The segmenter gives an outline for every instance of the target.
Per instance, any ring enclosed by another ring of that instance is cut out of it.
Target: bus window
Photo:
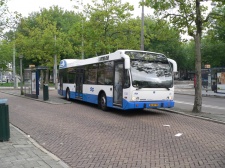
[[[113,73],[114,62],[112,61],[108,62],[106,62],[105,65],[106,65],[105,68],[105,84],[108,85],[113,85],[113,75],[112,71]]]
[[[68,83],[75,83],[75,68],[69,68],[67,72],[67,76],[68,74],[67,78],[68,76]]]
[[[99,65],[98,72],[98,84],[102,84],[101,85],[105,84],[105,64],[104,63],[100,63]]]
[[[98,65],[96,64],[92,64],[94,65],[88,65],[86,66],[85,75],[85,83],[88,84],[96,84],[97,82],[97,69]]]
[[[130,78],[129,71],[127,70],[125,70],[124,77],[124,88],[129,88],[130,86]]]
[[[112,85],[113,83],[113,72],[112,74],[113,68],[113,62],[111,61],[109,62],[101,63],[99,64],[98,73],[98,84],[105,85]]]

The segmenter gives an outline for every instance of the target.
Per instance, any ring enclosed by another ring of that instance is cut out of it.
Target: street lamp
[[[53,75],[54,79],[55,89],[57,89],[57,53],[55,53],[54,58],[54,71]],[[57,51],[56,46],[56,35],[55,38],[55,51]]]
[[[15,46],[15,30],[13,33],[13,41],[14,39],[13,44],[13,75],[14,85],[14,89],[18,88],[17,87],[17,83],[16,85],[17,80],[16,82],[16,76],[15,63],[15,55],[16,51]]]
[[[83,4],[83,0],[78,0],[77,3],[80,3],[78,4],[82,6],[82,40],[81,45],[82,49],[81,53],[82,55],[82,59],[84,59],[84,36],[83,38],[84,30],[84,18],[83,11],[84,5]]]
[[[141,23],[142,21],[141,28],[141,49],[143,52],[144,48],[144,5],[142,4],[142,12]],[[142,2],[143,4],[144,0],[142,0]]]
[[[23,80],[22,67],[22,62],[23,56],[21,55],[19,56],[20,62],[20,83],[21,95],[23,95]]]

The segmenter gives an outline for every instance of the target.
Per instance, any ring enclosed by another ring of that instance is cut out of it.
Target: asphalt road
[[[225,99],[223,98],[206,97],[202,97],[202,111],[206,113],[218,114],[225,115]],[[191,111],[193,107],[194,101],[194,96],[190,95],[187,95],[175,94],[175,108],[177,108],[188,111]]]
[[[149,111],[130,111],[126,112],[117,110],[112,110],[105,112],[99,110],[96,106],[75,101],[70,104],[55,105],[23,98],[7,94],[1,93],[0,97],[8,98],[10,122],[29,135],[45,148],[60,158],[72,167],[77,168],[127,168],[182,168],[225,167],[225,133],[224,135],[225,125],[169,112],[155,110]]]

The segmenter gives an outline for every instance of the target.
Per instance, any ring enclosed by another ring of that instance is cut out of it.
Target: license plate
[[[159,105],[157,104],[150,104],[149,106],[153,107],[157,107]]]

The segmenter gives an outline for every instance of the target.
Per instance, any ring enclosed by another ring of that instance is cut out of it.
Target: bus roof
[[[122,58],[127,59],[129,59],[129,57],[123,54],[127,51],[142,52],[147,52],[151,53],[160,54],[160,53],[151,52],[149,51],[133,50],[127,50],[123,49],[125,50],[118,50],[113,53],[111,53],[104,55],[94,57],[86,59],[65,59],[61,60],[59,65],[59,69],[64,69],[66,68],[79,66],[91,64],[96,63],[107,61],[114,60],[118,60]]]

